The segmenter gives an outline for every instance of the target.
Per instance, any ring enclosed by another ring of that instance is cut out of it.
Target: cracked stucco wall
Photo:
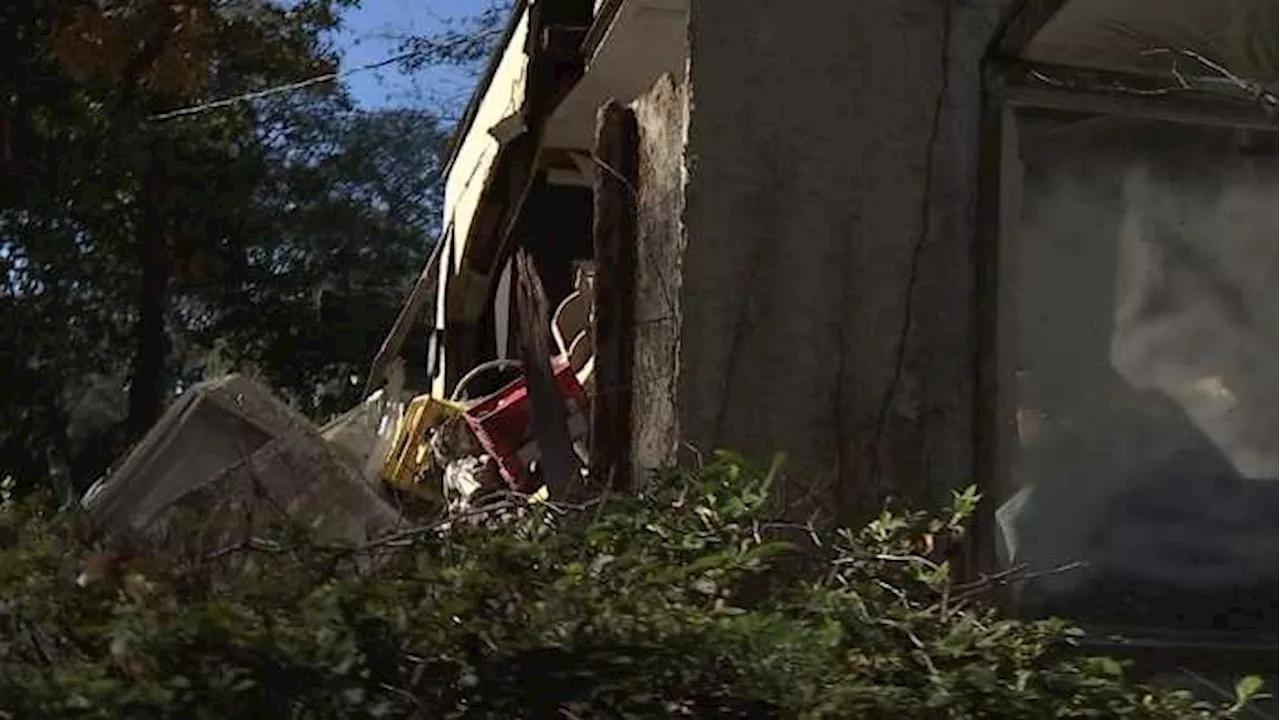
[[[974,238],[981,59],[1007,0],[947,4],[947,0],[858,3],[830,0],[795,3],[692,0],[689,32],[689,97],[683,225],[685,246],[679,271],[679,366],[675,402],[681,439],[700,449],[729,448],[766,462],[778,451],[788,456],[779,501],[791,517],[853,521],[888,495],[927,500],[970,480],[973,377],[971,243]]]

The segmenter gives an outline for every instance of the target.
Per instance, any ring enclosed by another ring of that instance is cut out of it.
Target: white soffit
[[[1277,63],[1277,0],[1066,0],[1060,10],[1035,34],[1022,53],[1024,60],[1105,70],[1174,75],[1174,60],[1178,74],[1190,76],[1225,79],[1215,64],[1241,78],[1264,83],[1275,82]]]
[[[598,108],[611,99],[627,104],[649,90],[661,75],[670,72],[679,82],[684,78],[688,0],[624,0],[593,57],[589,59],[585,74],[552,114],[547,130],[546,145],[553,148],[588,149],[592,147]]]

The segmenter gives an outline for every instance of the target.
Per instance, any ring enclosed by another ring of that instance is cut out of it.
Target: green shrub
[[[823,539],[823,571],[791,583],[761,582],[789,547],[760,517],[770,478],[723,454],[696,473],[664,475],[644,494],[571,509],[543,506],[440,531],[438,525],[411,529],[361,550],[309,546],[288,531],[205,557],[136,558],[84,587],[76,582],[92,551],[75,519],[48,519],[30,505],[7,503],[0,533],[0,718],[422,717],[565,718],[687,717],[710,718],[1210,718],[1228,713],[1178,693],[1131,684],[1116,661],[1057,652],[1076,637],[1062,622],[1017,623],[983,606],[979,588],[952,583],[947,567],[922,556],[920,540],[927,535],[940,543],[959,536],[977,498],[971,491],[956,495],[954,506],[938,516],[885,514],[864,528]]]

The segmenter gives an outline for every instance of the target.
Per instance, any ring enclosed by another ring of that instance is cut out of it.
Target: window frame
[[[1277,118],[1258,100],[1231,91],[1207,93],[1202,90],[1169,91],[1162,78],[1033,63],[1011,58],[1067,0],[1029,0],[1007,27],[984,62],[979,134],[977,230],[973,247],[975,342],[974,474],[985,498],[972,539],[974,565],[980,574],[999,577],[1009,572],[998,560],[995,511],[1013,486],[1012,462],[1017,452],[1016,402],[1016,335],[1010,274],[1016,267],[1023,172],[1019,154],[1018,113],[1025,110],[1120,116],[1144,120],[1220,126],[1277,132]],[[1173,646],[1189,649],[1203,645],[1172,629],[1120,629],[1119,637],[1108,631],[1109,652],[1120,646],[1140,652]],[[1214,647],[1246,653],[1262,652],[1274,664],[1276,644],[1267,641],[1261,645]],[[1012,610],[1012,597],[1003,591],[998,600]]]

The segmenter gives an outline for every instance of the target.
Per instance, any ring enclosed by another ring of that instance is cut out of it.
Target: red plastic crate
[[[511,488],[519,492],[531,493],[537,489],[529,471],[530,463],[539,455],[528,420],[529,413],[526,381],[522,376],[464,411],[464,418],[481,445],[496,463],[500,473]],[[569,363],[563,357],[552,360],[552,366],[556,381],[567,406],[570,436],[574,441],[586,438],[588,400]]]

